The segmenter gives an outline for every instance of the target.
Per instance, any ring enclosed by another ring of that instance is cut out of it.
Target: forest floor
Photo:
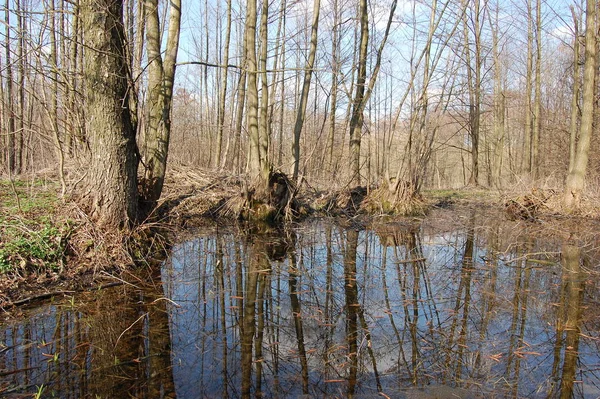
[[[71,198],[59,198],[60,186],[52,174],[31,176],[16,180],[0,179],[0,309],[7,314],[22,305],[59,295],[66,295],[79,291],[120,284],[131,278],[132,266],[154,265],[167,257],[171,241],[183,231],[209,224],[233,224],[235,218],[226,211],[228,203],[242,194],[243,178],[226,174],[180,167],[171,167],[161,201],[151,220],[127,232],[98,230]],[[471,208],[482,207],[505,213],[506,217],[515,218],[534,223],[539,216],[560,218],[560,195],[550,190],[545,191],[520,189],[504,193],[482,188],[464,188],[466,189],[429,191],[424,193],[424,200],[429,208]],[[304,182],[296,194],[301,217],[334,217],[341,223],[349,223],[363,227],[375,222],[380,224],[407,218],[360,214],[360,203],[369,190],[320,190]],[[600,212],[600,200],[589,198],[580,214],[568,218],[598,219]]]

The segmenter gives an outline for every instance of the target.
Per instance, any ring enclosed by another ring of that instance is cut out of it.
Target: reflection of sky
[[[358,236],[356,274],[358,298],[371,339],[371,346],[385,391],[389,394],[410,386],[413,344],[410,328],[414,326],[418,383],[423,385],[452,381],[460,371],[459,381],[452,383],[480,393],[509,393],[509,384],[518,384],[517,391],[520,397],[546,397],[550,389],[562,275],[558,256],[549,264],[527,263],[528,273],[523,268],[524,254],[558,250],[541,239],[517,243],[512,236],[500,238],[502,251],[494,250],[489,235],[475,229],[472,268],[463,264],[468,228],[442,233],[405,233],[394,235],[397,247],[381,245],[394,241],[370,231],[361,231]],[[171,259],[163,265],[164,294],[179,306],[169,306],[173,373],[177,396],[187,398],[220,396],[226,384],[231,397],[239,396],[241,381],[239,332],[236,320],[236,259],[240,258],[244,280],[249,260],[259,258],[266,247],[257,244],[260,237],[253,237],[253,244],[234,234],[201,236],[174,247]],[[334,395],[343,396],[347,366],[344,255],[348,245],[347,234],[343,229],[315,223],[297,230],[295,238],[297,292],[300,302],[311,391],[315,396]],[[76,362],[68,361],[78,354],[74,348],[89,339],[97,345],[88,329],[100,325],[92,317],[113,319],[122,315],[137,318],[140,313],[114,309],[110,302],[95,312],[96,306],[89,296],[86,314],[74,312],[71,306],[47,306],[36,309],[26,321],[3,325],[0,343],[11,348],[0,353],[0,369],[19,370],[35,365],[31,370],[6,377],[16,384],[30,384],[29,393],[41,382],[59,388],[78,384]],[[301,394],[301,371],[290,296],[290,257],[282,261],[271,261],[269,298],[266,302],[266,320],[263,345],[263,370],[265,395],[285,397]],[[575,397],[597,398],[600,379],[595,373],[600,366],[597,323],[592,317],[599,294],[589,287],[585,292],[582,331]],[[366,332],[360,327],[358,339],[359,353],[359,393],[375,393],[376,387]],[[217,263],[217,241],[222,246],[225,293],[225,335],[221,328],[220,290]],[[331,323],[326,325],[327,267],[331,272]],[[90,356],[89,373],[95,373],[94,381],[106,381],[98,377],[102,371]],[[223,376],[223,337],[227,339],[227,378]],[[327,231],[331,233],[331,262],[328,266]],[[565,349],[558,348],[559,362],[558,385]],[[80,338],[74,335],[76,321],[86,331]],[[45,354],[58,353],[61,360],[55,365]],[[125,302],[122,306],[138,306],[136,297]],[[496,284],[491,286],[491,272],[496,270]],[[327,351],[330,364],[327,368],[323,360]],[[144,330],[151,341],[154,333]],[[511,356],[510,349],[521,356]],[[274,386],[276,375],[280,386]]]
[[[409,381],[404,364],[398,371],[400,347],[410,364],[411,344],[409,331],[411,320],[416,320],[418,355],[421,372],[429,382],[440,382],[449,362],[456,362],[458,345],[464,345],[461,370],[462,378],[482,386],[484,391],[507,387],[501,383],[511,378],[513,371],[507,372],[509,348],[519,349],[522,358],[512,357],[510,369],[519,361],[519,392],[529,397],[546,394],[552,369],[556,295],[561,282],[559,266],[531,269],[528,278],[529,288],[520,295],[527,297],[525,313],[513,306],[519,261],[509,261],[517,255],[505,253],[494,265],[489,249],[476,233],[474,243],[474,264],[468,273],[463,270],[465,230],[417,239],[409,254],[412,259],[427,258],[423,263],[407,263],[407,247],[383,247],[375,233],[362,231],[357,248],[357,279],[360,303],[372,338],[372,346],[384,385],[397,386],[398,379]],[[178,393],[186,394],[200,390],[208,395],[222,390],[222,352],[219,323],[218,288],[215,278],[215,237],[202,237],[176,247],[172,261],[171,299],[183,306],[172,314],[173,355]],[[311,386],[323,385],[324,375],[322,358],[328,329],[324,321],[327,265],[326,231],[320,225],[299,232],[296,239],[298,290],[301,303],[306,348],[308,353]],[[289,259],[282,262],[272,262],[271,299],[264,344],[266,382],[273,382],[272,343],[268,331],[277,329],[280,361],[280,384],[286,393],[300,393],[299,366],[296,338],[289,296],[288,279]],[[343,364],[345,355],[344,264],[345,232],[333,227],[332,238],[332,339],[334,363]],[[233,387],[239,387],[239,353],[234,330],[235,321],[229,308],[227,314],[229,354],[229,378]],[[234,236],[223,236],[227,275],[226,304],[235,304],[231,293],[235,283],[233,246]],[[359,342],[363,387],[375,387],[365,336],[361,332]],[[600,364],[597,352],[590,346],[593,342],[584,339],[581,344],[582,371]],[[461,282],[470,277],[468,315],[464,316],[466,292]],[[496,264],[497,270],[495,292],[490,296],[490,271]],[[487,328],[481,329],[489,298],[493,298]],[[463,343],[457,342],[464,317],[467,328]],[[246,263],[253,246],[245,249],[239,246]],[[599,385],[599,379],[586,372],[589,384]],[[521,342],[518,338],[523,313],[526,317]],[[594,397],[595,388],[587,387],[585,397]],[[387,310],[384,279],[390,306]],[[526,273],[522,271],[520,284],[524,284]],[[382,264],[384,250],[387,263]],[[190,381],[198,381],[192,389]],[[392,318],[398,334],[394,333]]]

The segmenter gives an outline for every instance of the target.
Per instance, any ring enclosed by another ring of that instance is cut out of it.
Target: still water
[[[600,308],[598,239],[543,223],[529,224],[480,213],[437,210],[424,221],[386,224],[371,228],[341,227],[325,220],[263,233],[216,228],[179,243],[153,277],[144,276],[118,287],[81,294],[29,309],[0,324],[0,396],[10,398],[30,397],[87,398],[347,398],[505,398],[600,398]]]

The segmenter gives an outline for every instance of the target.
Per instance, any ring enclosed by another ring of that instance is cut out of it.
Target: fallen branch
[[[15,301],[0,305],[0,308],[4,309],[18,307],[32,302],[39,301],[51,298],[57,296],[62,295],[73,294],[83,291],[64,290],[56,291],[44,293],[32,296]],[[122,285],[126,282],[122,281],[119,281],[93,287],[87,289],[87,291],[92,291],[101,290],[113,287]]]

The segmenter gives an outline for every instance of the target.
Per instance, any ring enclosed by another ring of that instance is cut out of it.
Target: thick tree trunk
[[[259,111],[259,152],[261,167],[266,177],[270,171],[269,152],[270,140],[270,127],[268,111],[269,107],[269,101],[268,78],[267,70],[268,42],[268,18],[269,14],[268,1],[263,1],[260,26],[260,50],[259,65],[260,73],[261,95]]]
[[[245,47],[247,67],[247,129],[249,137],[249,172],[253,181],[265,180],[262,171],[260,152],[260,134],[258,118],[258,109],[259,105],[257,81],[256,33],[257,7],[256,0],[249,0],[247,3],[247,9],[245,33]]]
[[[596,47],[596,9],[594,0],[586,0],[586,7],[585,60],[583,82],[583,106],[579,137],[574,162],[567,177],[566,184],[564,202],[565,206],[570,210],[574,210],[580,206],[581,198],[584,188],[591,139],[593,127],[595,87]]]
[[[86,49],[84,57],[84,71],[86,78],[85,99],[86,121],[86,130],[88,134],[91,157],[85,182],[86,190],[84,197],[89,203],[90,216],[101,225],[109,227],[126,227],[136,221],[138,212],[137,191],[137,158],[135,154],[135,138],[127,106],[128,102],[127,67],[124,51],[124,29],[122,19],[122,2],[118,0],[81,0],[81,15]]]

